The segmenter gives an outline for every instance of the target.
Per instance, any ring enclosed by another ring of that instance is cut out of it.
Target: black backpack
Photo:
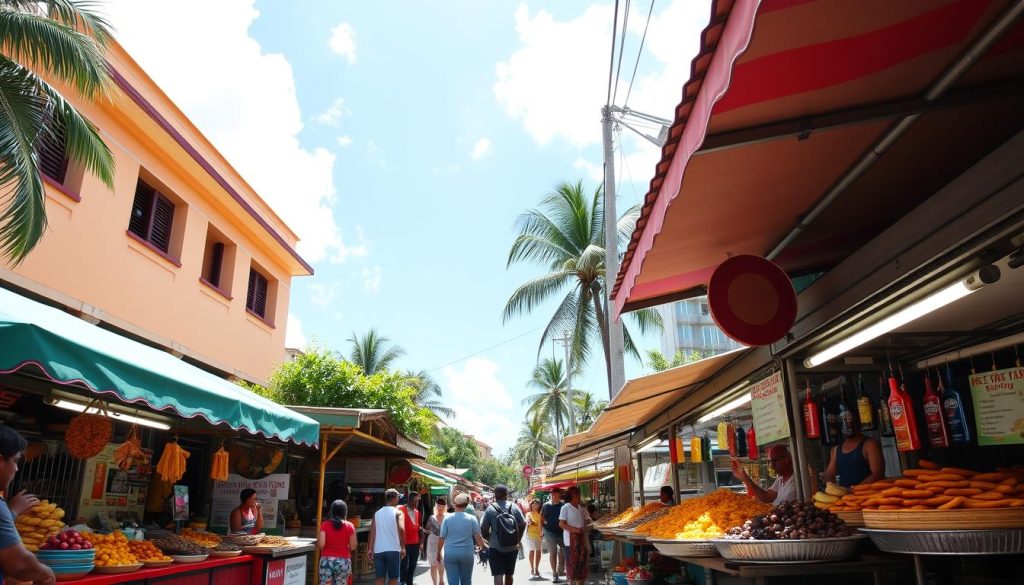
[[[497,535],[497,540],[499,545],[504,548],[509,548],[517,546],[519,541],[519,522],[516,517],[512,508],[513,504],[509,503],[507,510],[503,510],[495,501],[492,505],[496,513],[494,518],[492,531]]]

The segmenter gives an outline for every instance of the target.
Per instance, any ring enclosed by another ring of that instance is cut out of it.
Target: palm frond
[[[503,322],[524,312],[529,313],[538,305],[546,301],[549,297],[569,284],[574,275],[571,271],[560,271],[546,274],[530,280],[517,288],[508,300],[503,311]]]
[[[99,135],[97,128],[90,122],[80,115],[76,109],[68,103],[60,93],[50,85],[44,83],[41,87],[49,99],[53,123],[63,126],[65,133],[66,156],[102,181],[107,187],[113,189],[114,185],[115,162],[113,154]]]
[[[627,318],[634,322],[643,336],[649,333],[660,333],[664,327],[664,322],[660,313],[655,308],[646,308],[633,311],[627,314]]]

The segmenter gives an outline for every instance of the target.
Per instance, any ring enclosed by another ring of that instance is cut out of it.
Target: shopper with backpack
[[[481,524],[482,536],[488,540],[488,560],[495,585],[512,585],[515,566],[522,537],[526,527],[525,519],[520,508],[508,500],[508,488],[500,484],[494,488],[495,501],[487,507]]]

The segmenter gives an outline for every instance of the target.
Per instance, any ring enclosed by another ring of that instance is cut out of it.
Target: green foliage
[[[555,441],[545,420],[539,416],[528,416],[523,422],[516,444],[508,455],[506,461],[510,465],[512,461],[526,463],[536,467],[542,465],[555,454]]]
[[[573,394],[573,402],[575,407],[576,425],[577,432],[581,432],[588,429],[593,425],[597,418],[608,404],[608,402],[603,400],[597,400],[590,392],[582,391]]]
[[[340,359],[323,348],[311,347],[294,360],[283,364],[272,375],[269,389],[257,392],[281,404],[326,407],[357,408],[377,408],[387,410],[397,429],[408,436],[420,439],[429,439],[433,432],[433,423],[436,418],[430,410],[416,403],[417,390],[404,373],[381,371],[368,376],[356,365]]]
[[[372,328],[361,337],[354,333],[348,340],[350,347],[349,361],[361,368],[364,373],[370,375],[390,369],[394,362],[405,355],[405,350],[396,344],[392,344],[390,338],[382,335],[375,329]]]
[[[527,397],[522,400],[522,404],[529,407],[526,414],[527,418],[539,419],[545,425],[553,425],[555,442],[561,439],[563,432],[568,427],[569,415],[569,403],[567,383],[562,360],[545,358],[536,366],[528,383],[530,387],[540,391]]]
[[[104,48],[110,37],[109,26],[90,3],[73,0],[0,0],[0,100],[0,190],[9,193],[0,203],[0,253],[16,264],[24,260],[42,238],[47,225],[45,192],[36,149],[41,141],[51,136],[56,126],[64,127],[67,158],[98,177],[107,186],[113,189],[114,157],[95,127],[74,108],[55,87],[41,78],[37,73],[44,73],[59,84],[68,86],[85,100],[94,101],[106,96],[112,84],[104,56]]]
[[[649,365],[655,372],[659,372],[703,359],[705,357],[700,351],[695,350],[686,355],[682,350],[677,350],[670,360],[659,351],[654,349],[646,351]]]
[[[435,435],[427,457],[428,463],[442,467],[465,468],[474,469],[480,460],[480,456],[476,443],[456,429],[449,427],[441,427]]]
[[[513,466],[494,458],[485,458],[480,460],[475,468],[476,474],[476,480],[490,486],[495,486],[501,484],[505,485],[511,490],[517,490],[522,488],[525,484],[521,469],[522,466]]]

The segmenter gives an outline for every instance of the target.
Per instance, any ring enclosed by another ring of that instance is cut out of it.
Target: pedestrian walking
[[[412,585],[419,559],[420,537],[422,522],[421,512],[418,510],[420,495],[414,492],[408,495],[405,505],[401,506],[400,510],[404,519],[405,529],[405,556],[401,563],[402,583],[406,585]]]
[[[587,509],[580,503],[580,492],[578,486],[571,486],[567,492],[570,501],[561,508],[559,522],[564,534],[564,544],[566,548],[566,559],[565,563],[566,577],[570,585],[582,585],[588,576],[590,545],[587,535],[588,527],[590,521]]]
[[[335,500],[330,506],[329,519],[323,522],[320,526],[316,545],[320,555],[319,569],[320,585],[347,585],[349,577],[352,572],[352,554],[357,548],[357,539],[354,525],[347,521],[348,513],[347,503],[342,500]]]
[[[396,507],[399,497],[399,492],[394,489],[388,489],[385,493],[385,505],[374,514],[368,541],[368,558],[374,564],[375,578],[375,585],[397,585],[400,575],[401,560],[405,555],[405,525],[401,514]]]
[[[563,531],[559,521],[561,509],[565,505],[562,501],[562,491],[559,487],[551,491],[551,500],[543,504],[541,512],[543,522],[542,527],[542,542],[548,553],[552,571],[552,583],[559,583],[559,578],[565,574],[565,551]]]
[[[542,532],[541,534],[543,520],[541,514],[542,504],[535,499],[530,501],[529,508],[526,517],[527,529],[525,539],[529,557],[529,562],[531,570],[531,577],[541,577],[539,568],[543,552],[542,545]]]
[[[515,567],[526,526],[525,520],[519,507],[508,499],[508,488],[503,485],[497,485],[494,490],[495,501],[487,507],[481,526],[483,537],[488,540],[488,561],[495,585],[512,585]]]
[[[482,537],[480,525],[475,515],[467,511],[470,497],[466,494],[459,494],[454,497],[455,512],[443,519],[435,558],[440,562],[442,551],[448,585],[471,585],[474,560],[474,543],[481,548],[488,545]]]
[[[447,502],[445,498],[437,498],[435,502],[435,509],[434,514],[429,517],[426,523],[426,529],[428,534],[427,543],[427,557],[430,567],[430,572],[432,585],[443,585],[444,581],[444,573],[445,569],[443,561],[439,553],[441,549],[438,545],[442,523],[447,514]]]

